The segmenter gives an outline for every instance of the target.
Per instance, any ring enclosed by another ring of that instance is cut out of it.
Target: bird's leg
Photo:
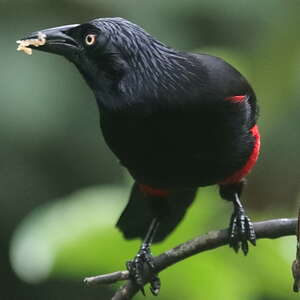
[[[237,252],[241,248],[244,254],[247,255],[249,249],[248,245],[248,241],[255,246],[256,244],[256,235],[254,230],[253,225],[249,218],[246,214],[244,209],[240,201],[239,196],[241,193],[243,183],[240,183],[240,185],[224,186],[220,186],[220,193],[223,198],[227,200],[232,201],[234,206],[234,210],[231,217],[229,228],[229,246]],[[234,188],[237,187],[237,189]]]
[[[137,254],[133,260],[127,262],[126,266],[131,276],[139,287],[143,294],[145,295],[144,287],[143,286],[145,282],[144,274],[144,264],[146,263],[150,270],[151,274],[150,285],[151,285],[150,289],[153,295],[158,295],[160,288],[160,280],[158,276],[154,272],[153,274],[154,269],[153,256],[152,256],[150,247],[158,227],[159,223],[157,219],[153,219],[150,226],[148,230],[145,238]]]
[[[229,230],[229,246],[233,248],[237,252],[241,248],[245,255],[247,254],[249,249],[248,244],[248,240],[251,244],[256,245],[256,237],[253,225],[249,218],[245,213],[245,211],[240,201],[237,193],[234,194],[235,198],[233,202],[234,206],[234,210],[231,218]]]

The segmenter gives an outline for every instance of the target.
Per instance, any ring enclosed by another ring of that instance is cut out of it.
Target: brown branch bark
[[[228,229],[222,229],[224,230],[213,231],[195,238],[165,252],[154,258],[155,270],[158,273],[170,266],[184,259],[196,254],[222,246],[228,243]],[[290,235],[296,235],[297,219],[275,219],[253,223],[257,238],[257,239],[266,238],[270,238],[272,239]],[[115,294],[111,300],[130,300],[139,290],[133,281],[129,279],[129,275],[128,271],[119,271],[113,273],[87,278],[83,281],[88,284],[108,284],[123,280],[128,280]],[[145,271],[145,283],[146,285],[149,275],[147,268]]]

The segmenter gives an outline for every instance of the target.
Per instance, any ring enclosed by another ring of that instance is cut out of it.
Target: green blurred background
[[[92,94],[75,68],[61,57],[36,52],[30,57],[15,51],[15,41],[27,33],[49,27],[74,23],[81,23],[96,17],[121,16],[137,23],[159,39],[173,47],[188,51],[204,52],[220,56],[234,65],[246,75],[256,91],[261,109],[259,123],[262,136],[262,152],[259,162],[249,177],[243,200],[250,216],[255,220],[279,217],[294,217],[298,208],[300,168],[299,111],[300,83],[300,2],[296,0],[239,0],[212,1],[208,0],[85,0],[40,1],[34,0],[12,1],[0,0],[0,32],[1,36],[0,81],[1,98],[0,105],[0,178],[1,190],[0,215],[0,300],[23,299],[109,299],[116,287],[85,288],[81,281],[84,276],[123,269],[125,261],[135,255],[139,241],[125,242],[114,225],[127,200],[130,178],[107,148],[100,133],[98,111]],[[225,247],[190,258],[161,273],[163,285],[159,299],[269,300],[298,299],[299,295],[293,294],[290,266],[295,254],[295,237],[288,237],[275,241],[261,240],[246,258]],[[155,254],[202,233],[227,226],[232,206],[219,198],[216,187],[202,188],[181,226],[163,243],[152,248]]]

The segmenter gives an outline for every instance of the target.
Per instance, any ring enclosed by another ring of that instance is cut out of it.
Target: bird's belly
[[[229,164],[235,164],[233,157],[223,157],[223,159],[218,158],[219,153],[211,152],[209,156],[205,153],[199,153],[202,157],[190,157],[187,152],[177,155],[171,152],[168,156],[156,155],[153,153],[147,153],[142,157],[133,157],[131,161],[127,160],[124,164],[135,180],[141,183],[155,187],[174,188],[204,186],[215,184],[228,177],[241,167],[232,168]]]
[[[251,152],[247,148],[241,149],[236,145],[248,145],[244,142],[232,143],[232,137],[225,138],[220,132],[221,137],[217,133],[218,131],[210,132],[205,128],[189,125],[187,122],[183,125],[177,122],[159,123],[155,124],[140,122],[138,125],[131,122],[122,122],[118,125],[115,121],[112,126],[102,125],[104,136],[110,148],[120,160],[121,164],[127,168],[136,181],[145,184],[157,187],[185,187],[204,186],[214,184],[223,180],[242,167]]]

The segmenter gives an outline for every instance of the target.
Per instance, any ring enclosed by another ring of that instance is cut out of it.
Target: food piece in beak
[[[38,34],[38,38],[35,39],[19,40],[15,42],[19,45],[18,46],[17,51],[24,51],[26,54],[31,55],[32,55],[32,49],[27,47],[30,46],[38,47],[46,44],[46,34],[39,32]]]

